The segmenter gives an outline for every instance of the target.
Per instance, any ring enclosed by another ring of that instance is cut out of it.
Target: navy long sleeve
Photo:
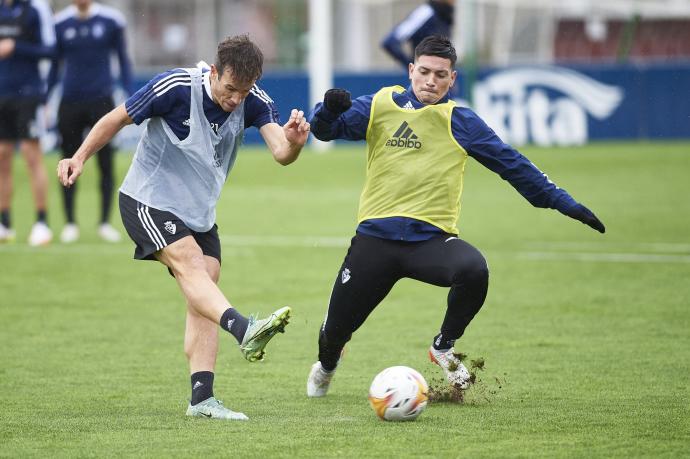
[[[0,2],[0,38],[10,38],[14,40],[15,44],[13,53],[0,61],[0,97],[19,97],[42,98],[45,94],[45,84],[39,70],[39,63],[42,59],[53,57],[55,49],[55,36],[50,8],[45,0],[18,0],[9,4],[5,2]]]
[[[454,8],[443,2],[431,0],[415,9],[382,40],[381,45],[391,56],[405,68],[413,61],[413,52],[416,46],[427,36],[434,35],[450,36],[450,28],[452,24]],[[411,51],[404,50],[409,43]]]
[[[17,41],[15,45],[14,55],[18,57],[24,57],[33,59],[52,58],[55,51],[55,47],[41,43],[36,44],[28,42]]]
[[[404,43],[395,35],[394,30],[385,37],[381,43],[381,45],[389,54],[392,57],[405,68],[407,67],[408,63],[413,62],[413,56],[408,52],[403,49]]]
[[[466,151],[473,158],[508,182],[526,199],[535,207],[552,208],[564,212],[577,203],[568,193],[551,182],[546,175],[524,156],[511,146],[503,142],[485,122],[469,108],[457,107],[452,112],[451,127],[454,138]],[[335,139],[356,140],[364,140],[366,136],[373,95],[365,95],[354,100],[351,109],[339,116],[335,116],[326,110],[321,103],[317,104],[309,117],[312,133],[316,138],[326,141]],[[401,107],[410,102],[416,108],[424,107],[414,95],[410,87],[404,92],[393,96],[395,103]],[[443,103],[449,100],[447,96],[438,102]]]
[[[467,153],[485,167],[496,173],[511,184],[517,191],[535,207],[546,208],[552,208],[564,212],[576,203],[565,190],[559,188],[541,171],[524,156],[511,146],[503,142],[486,123],[471,110],[467,108],[458,107],[454,109],[451,128],[454,136]]]
[[[57,43],[57,51],[49,76],[49,84],[51,88],[61,80],[63,87],[63,100],[72,101],[92,100],[112,95],[117,76],[122,87],[130,95],[133,91],[130,59],[127,54],[125,35],[126,24],[124,16],[116,9],[93,3],[86,16],[82,17],[74,5],[67,7],[55,16]],[[111,56],[117,56],[118,64],[118,74],[111,67]]]
[[[115,47],[117,52],[119,67],[120,83],[123,89],[131,96],[135,91],[135,89],[133,85],[132,70],[131,62],[127,53],[126,36],[124,27],[119,29],[115,38]]]

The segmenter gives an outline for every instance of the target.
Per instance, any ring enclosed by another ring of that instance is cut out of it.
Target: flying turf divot
[[[462,389],[457,385],[449,384],[445,378],[435,378],[430,380],[428,398],[430,403],[456,403],[461,404],[470,403],[466,396],[471,392],[479,395],[479,399],[486,401],[490,401],[490,396],[495,395],[502,387],[505,383],[504,379],[493,377],[496,387],[489,387],[479,376],[480,372],[485,371],[485,361],[483,357],[469,360],[468,370],[470,373],[469,385],[466,389]],[[454,356],[464,363],[468,358],[467,354],[459,353],[455,353]],[[453,371],[457,369],[451,366],[448,370]]]

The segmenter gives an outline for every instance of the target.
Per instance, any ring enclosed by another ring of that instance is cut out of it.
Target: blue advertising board
[[[541,145],[572,145],[583,144],[591,140],[638,139],[669,139],[690,138],[690,63],[634,65],[528,66],[483,69],[479,72],[472,93],[472,107],[505,141],[517,145],[531,143]],[[306,73],[284,73],[266,72],[259,84],[275,100],[284,122],[293,107],[310,111],[308,80]],[[381,87],[397,84],[408,86],[407,73],[395,71],[386,73],[354,74],[336,74],[334,86],[348,89],[355,97],[376,92]],[[261,138],[255,129],[249,129],[245,138],[246,143],[258,142]],[[466,104],[461,84],[457,84],[457,92],[452,96],[461,103]],[[462,81],[464,76],[461,69],[458,77]]]

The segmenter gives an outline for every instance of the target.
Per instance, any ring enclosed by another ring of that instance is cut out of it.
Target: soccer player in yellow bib
[[[469,373],[455,355],[454,344],[483,305],[487,293],[489,273],[485,259],[477,249],[458,237],[457,225],[465,164],[469,155],[506,180],[534,206],[555,209],[603,233],[606,228],[593,213],[552,182],[524,156],[504,142],[470,109],[457,106],[447,95],[456,79],[456,54],[450,40],[433,35],[423,40],[415,49],[414,63],[409,64],[410,87],[386,87],[374,94],[351,100],[349,92],[342,89],[330,89],[309,117],[313,134],[320,140],[367,140],[367,175],[359,206],[357,230],[334,284],[326,317],[319,334],[319,360],[313,365],[307,381],[307,396],[325,397],[345,344],[400,278],[412,278],[426,283],[449,288],[446,313],[438,334],[432,339],[429,354],[431,360],[442,368],[449,382],[461,388],[469,386]]]

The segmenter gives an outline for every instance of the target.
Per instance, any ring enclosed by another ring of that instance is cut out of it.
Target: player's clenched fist
[[[350,93],[346,90],[337,88],[327,90],[324,96],[324,104],[327,110],[334,114],[340,114],[348,110],[352,105]]]

